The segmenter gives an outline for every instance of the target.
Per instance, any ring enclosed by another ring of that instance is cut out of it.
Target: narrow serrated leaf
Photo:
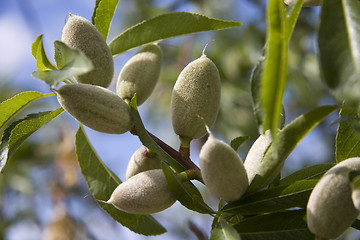
[[[37,71],[55,70],[57,69],[49,60],[45,52],[43,44],[43,34],[40,34],[33,43],[32,46],[32,53],[33,57],[37,60],[36,63]]]
[[[72,48],[68,46],[64,43],[60,41],[54,41],[55,51],[55,60],[58,66],[58,70],[43,71],[36,71],[32,73],[32,77],[42,80],[52,87],[56,86],[60,82],[68,78],[86,73],[93,69],[93,65],[90,59],[85,56],[84,53],[79,50]]]
[[[191,210],[201,213],[205,214],[209,213],[215,213],[204,201],[200,193],[196,187],[189,181],[182,181],[171,169],[166,163],[162,163],[162,168],[166,178],[167,182],[172,193],[175,197],[182,205]]]
[[[9,160],[13,154],[28,137],[33,133],[44,125],[52,120],[64,111],[62,108],[58,108],[57,110],[51,111],[42,112],[34,114],[30,114],[26,117],[22,119],[16,121],[11,124],[4,132],[3,136],[1,140],[0,149],[0,172],[3,172],[6,165]]]
[[[292,240],[314,240],[315,236],[309,231],[306,222],[306,210],[300,209],[302,210],[291,210],[261,215],[253,217],[247,218],[241,222],[235,225],[234,227],[240,234],[242,240],[277,240],[281,239]]]
[[[296,181],[303,180],[315,179],[319,179],[325,172],[335,165],[334,163],[323,163],[325,164],[321,164],[310,166],[311,167],[306,167],[287,176],[280,180],[279,185],[288,185]]]
[[[212,229],[211,233],[210,240],[240,240],[240,237],[236,230],[231,226],[224,220],[220,220],[217,224],[215,228]]]
[[[267,17],[267,37],[265,51],[265,57],[263,69],[261,88],[261,99],[265,113],[263,121],[263,132],[271,128],[271,130],[274,141],[272,142],[276,143],[276,132],[279,126],[282,104],[282,100],[285,89],[287,74],[288,44],[288,38],[285,26],[286,26],[286,10],[285,5],[282,0],[270,0],[268,4]]]
[[[288,43],[289,42],[294,29],[303,4],[304,0],[297,0],[296,3],[288,7],[285,29],[287,38]]]
[[[39,99],[50,96],[55,95],[53,94],[43,94],[39,92],[33,91],[30,91],[26,92],[22,92],[9,99],[6,100],[0,103],[0,129],[6,125],[18,112],[31,103]]]
[[[288,124],[282,129],[278,133],[278,140],[276,148],[273,143],[266,154],[258,170],[258,174],[254,178],[249,187],[248,192],[254,192],[270,183],[279,173],[285,161],[288,156],[302,139],[308,133],[316,126],[327,116],[331,113],[339,108],[339,106],[333,105],[327,105],[318,107],[300,116]]]
[[[118,0],[102,0],[100,1],[96,1],[96,5],[94,10],[94,14],[92,18],[93,23],[102,35],[106,42],[110,26],[116,7],[118,3]]]
[[[336,147],[335,152],[336,162],[338,163],[348,158],[355,157],[360,157],[360,136],[354,128],[354,124],[358,123],[358,121],[343,121],[339,123],[337,131],[335,147]],[[350,117],[354,118],[358,118],[358,112],[354,109],[343,107],[340,112],[340,117],[343,118]]]
[[[113,55],[117,55],[128,50],[138,47],[147,43],[153,42],[198,32],[223,29],[241,26],[242,24],[238,22],[221,20],[207,17],[203,15],[195,13],[183,12],[175,12],[171,13],[163,14],[148,20],[146,20],[129,28],[122,33],[110,42],[109,46]]]
[[[245,215],[275,212],[292,208],[305,208],[309,197],[312,190],[318,181],[318,179],[313,180],[300,180],[293,183],[289,185],[275,187],[260,191],[253,194],[249,196],[244,197],[225,206],[223,209],[224,212],[228,212],[236,214],[241,214]]]
[[[84,131],[83,127],[80,124],[75,137],[76,152],[81,171],[90,192],[93,197],[98,200],[108,200],[114,190],[121,182],[117,176],[109,169],[105,165],[98,156],[91,145]],[[126,213],[117,209],[110,204],[101,203],[97,201],[98,205],[108,213],[112,218],[131,230],[137,233],[145,235],[158,235],[167,231],[150,215],[135,215]]]
[[[97,9],[101,1],[102,0],[95,0],[95,4],[91,20],[92,20],[92,24],[95,25],[95,20]]]

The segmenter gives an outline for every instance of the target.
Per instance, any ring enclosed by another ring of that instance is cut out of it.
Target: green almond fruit
[[[156,153],[148,151],[150,150],[144,146],[143,146],[136,150],[135,152],[131,157],[127,166],[126,175],[126,179],[128,179],[133,176],[141,172],[143,172],[149,170],[157,169],[161,169],[161,160]]]
[[[242,161],[238,154],[228,144],[216,139],[211,133],[200,151],[199,160],[202,178],[205,184],[213,194],[227,201],[234,201],[240,198],[246,191],[249,185],[247,174]]]
[[[96,85],[77,83],[79,84],[72,84],[64,85],[57,90],[56,91],[57,97],[59,102],[64,109],[77,120],[86,126],[92,129],[100,132],[116,134],[121,134],[131,130],[134,125],[130,113],[130,109],[129,105],[113,92],[105,88]]]
[[[69,17],[62,31],[62,41],[69,46],[82,51],[93,63],[94,69],[87,73],[73,77],[77,82],[91,84],[101,86],[107,88],[110,84],[114,74],[114,65],[112,55],[108,46],[104,38],[94,25],[92,24],[86,19],[77,15],[69,14]]]
[[[174,196],[172,195],[168,186],[164,175],[161,169],[156,169],[154,170],[148,170],[135,175],[119,185],[114,191],[108,201],[106,202],[123,211],[134,214],[150,214],[162,211],[168,208],[174,204],[176,200]]]
[[[327,171],[321,178],[311,193],[307,206],[307,224],[310,231],[318,237],[326,239],[335,239],[348,229],[356,219],[359,213],[357,209],[356,209],[352,200],[352,190],[351,183],[348,177],[349,172],[356,170],[360,170],[360,158],[356,157],[347,159],[339,163]]]
[[[206,134],[205,124],[210,127],[214,124],[219,110],[221,90],[221,83],[218,70],[215,64],[203,53],[202,56],[188,64],[181,72],[174,86],[171,99],[171,113],[172,123],[175,133],[181,137],[185,138],[194,139],[200,138]]]
[[[119,75],[117,82],[116,91],[119,96],[123,99],[127,99],[131,100],[136,92],[137,98],[137,104],[140,105],[151,95],[159,78],[162,58],[162,53],[160,47],[156,44],[148,44],[143,47],[133,56],[129,59],[122,69]]]

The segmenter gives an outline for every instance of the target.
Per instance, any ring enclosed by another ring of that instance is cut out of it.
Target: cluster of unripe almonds
[[[71,47],[81,50],[92,61],[94,68],[91,72],[75,77],[77,83],[64,85],[56,90],[58,101],[67,112],[80,122],[90,128],[100,132],[115,134],[121,134],[131,130],[135,127],[130,114],[129,102],[136,93],[139,106],[151,95],[159,77],[162,58],[162,52],[157,43],[144,45],[124,66],[119,75],[116,86],[116,93],[107,89],[113,77],[114,72],[113,59],[105,40],[97,29],[88,21],[84,18],[71,14],[63,30],[62,41]],[[209,137],[201,149],[199,159],[201,174],[204,183],[214,195],[226,201],[234,201],[242,197],[247,190],[254,177],[263,174],[258,170],[263,163],[264,156],[272,142],[270,131],[266,132],[257,139],[248,153],[244,164],[236,151],[227,144],[215,138],[208,128],[214,124],[219,110],[221,86],[219,73],[216,66],[203,52],[201,57],[188,64],[180,73],[173,89],[171,101],[171,117],[174,130],[183,142],[189,142],[193,139],[197,139],[209,133]],[[307,210],[307,218],[309,229],[318,236],[325,238],[335,238],[349,227],[356,218],[358,213],[351,198],[352,190],[347,175],[351,169],[360,169],[360,158],[353,158],[344,161],[334,167],[324,175],[314,189],[309,200]],[[122,211],[137,214],[149,214],[161,211],[171,206],[176,200],[169,189],[164,175],[161,169],[162,159],[143,145],[134,153],[129,162],[126,173],[126,181],[122,183],[115,189],[107,203],[111,204]]]

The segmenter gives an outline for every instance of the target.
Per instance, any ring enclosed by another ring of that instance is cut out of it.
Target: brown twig
[[[194,169],[199,170],[199,169],[189,157],[184,157],[177,151],[164,142],[148,131],[147,131],[151,138],[165,151],[172,157],[176,160],[187,169]]]

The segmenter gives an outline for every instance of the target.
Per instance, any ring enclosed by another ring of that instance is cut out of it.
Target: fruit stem
[[[187,169],[191,170],[189,169],[199,170],[199,169],[192,161],[189,157],[184,157],[177,151],[155,136],[148,131],[147,131],[151,138],[166,152],[172,157],[176,160]]]
[[[200,170],[196,169],[188,169],[188,170],[181,172],[177,174],[179,178],[183,181],[194,180],[198,180],[198,181],[203,183],[203,181]]]
[[[192,139],[187,137],[181,137],[180,135],[180,140],[181,142],[179,152],[181,155],[181,156],[185,158],[189,158],[190,156],[190,143]]]

